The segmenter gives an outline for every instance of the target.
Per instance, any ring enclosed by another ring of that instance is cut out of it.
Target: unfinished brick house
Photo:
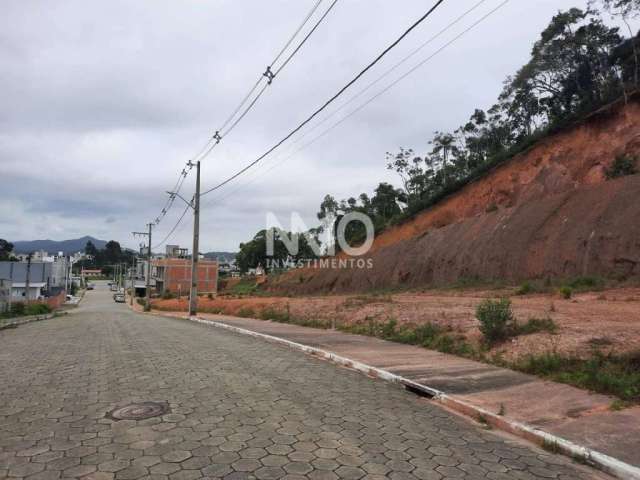
[[[168,292],[180,295],[188,295],[190,290],[191,280],[191,260],[187,258],[167,258],[163,259],[157,259],[152,261],[152,278],[155,279],[156,291],[161,294]],[[218,262],[214,260],[199,260],[198,265],[198,292],[206,294],[216,294],[217,290],[218,270]]]

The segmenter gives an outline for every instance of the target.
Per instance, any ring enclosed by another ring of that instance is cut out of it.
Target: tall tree
[[[10,261],[15,258],[12,254],[14,248],[13,244],[4,239],[0,239],[0,261]]]
[[[94,244],[90,240],[86,243],[84,251],[86,255],[94,256],[94,258],[98,251]]]

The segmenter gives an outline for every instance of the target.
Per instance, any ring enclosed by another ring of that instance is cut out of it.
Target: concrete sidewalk
[[[499,419],[497,427],[507,430],[510,423],[521,424],[604,454],[622,462],[623,471],[626,463],[633,467],[640,467],[640,406],[614,412],[609,408],[614,398],[581,390],[570,386],[542,380],[535,377],[446,354],[369,337],[328,330],[323,330],[252,319],[202,314],[200,318],[330,352],[344,358],[365,364],[441,392],[454,401],[454,405],[442,402],[454,408],[457,400],[480,410],[456,408],[471,417],[481,410],[492,413],[495,419]],[[535,440],[536,438],[520,432],[521,436]],[[621,478],[637,478],[622,474]],[[173,312],[170,316],[181,315]]]

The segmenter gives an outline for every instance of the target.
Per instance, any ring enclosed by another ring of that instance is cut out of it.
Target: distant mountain
[[[95,245],[97,249],[102,249],[107,242],[90,236],[85,236],[81,238],[59,241],[47,240],[17,241],[13,242],[15,253],[27,253],[39,250],[43,250],[51,254],[56,254],[61,251],[66,255],[72,254],[80,251],[84,251],[87,242],[90,241]]]
[[[235,261],[236,253],[232,252],[217,252],[208,252],[204,254],[204,257],[208,259],[217,260],[225,262],[230,262]]]

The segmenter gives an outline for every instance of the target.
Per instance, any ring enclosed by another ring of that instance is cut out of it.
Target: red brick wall
[[[65,291],[61,291],[58,295],[54,297],[50,297],[46,298],[45,302],[50,308],[54,310],[58,308],[65,302],[66,298],[66,293]]]
[[[190,289],[191,279],[191,264],[190,260],[184,259],[165,259],[153,263],[157,266],[163,266],[165,270],[164,279],[164,289],[174,293],[181,292],[182,295],[187,295]],[[201,260],[198,264],[198,291],[202,293],[217,293],[218,265],[216,261]]]

